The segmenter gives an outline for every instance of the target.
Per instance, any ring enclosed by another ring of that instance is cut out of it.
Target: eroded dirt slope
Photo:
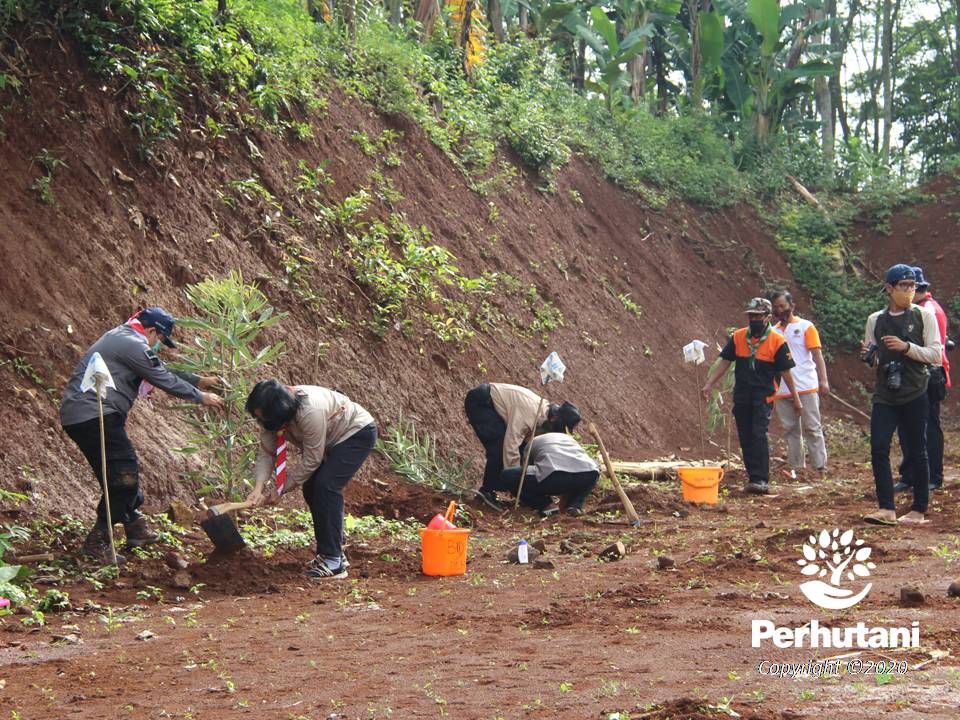
[[[742,207],[715,214],[677,202],[658,212],[647,210],[580,161],[563,171],[553,195],[537,190],[543,182],[520,173],[510,186],[486,197],[469,190],[460,173],[415,125],[381,116],[331,89],[328,111],[311,119],[314,137],[303,142],[250,128],[215,140],[198,124],[186,126],[181,141],[161,148],[162,164],[147,165],[138,157],[138,140],[124,119],[125,97],[97,77],[66,39],[35,38],[26,44],[34,73],[19,94],[5,93],[0,153],[0,317],[0,371],[8,395],[0,407],[0,484],[31,486],[43,507],[84,513],[90,488],[89,472],[58,426],[56,396],[87,344],[143,304],[162,304],[176,314],[189,314],[184,285],[237,268],[290,315],[271,339],[286,341],[288,353],[278,372],[286,380],[334,385],[364,404],[383,425],[404,414],[461,456],[479,456],[480,448],[463,420],[462,399],[467,389],[484,380],[534,384],[537,368],[549,350],[559,350],[569,369],[566,383],[550,396],[572,398],[602,429],[615,455],[636,458],[673,452],[696,443],[695,385],[692,370],[681,363],[680,345],[693,339],[720,340],[724,327],[741,321],[742,302],[789,273],[753,209]],[[499,297],[499,311],[511,317],[462,349],[427,336],[406,338],[392,331],[382,341],[360,324],[370,319],[370,309],[343,259],[333,257],[340,239],[324,237],[294,188],[300,160],[312,168],[326,160],[334,183],[321,191],[328,206],[363,187],[382,190],[387,179],[399,195],[378,202],[373,215],[401,211],[411,225],[424,225],[457,256],[464,274],[492,271],[513,275],[524,289],[532,285],[563,313],[564,325],[545,343],[528,329],[535,317],[519,295]],[[183,442],[184,423],[172,412],[138,403],[128,426],[142,454],[147,492],[155,499],[178,491],[177,476],[188,461],[169,450]],[[320,311],[309,310],[285,283],[281,245],[292,238],[270,227],[270,206],[233,191],[230,184],[254,177],[297,223],[297,241],[317,262],[308,268],[310,286],[323,298]],[[352,137],[358,130],[379,139],[387,128],[400,132],[398,168],[365,154]],[[31,187],[42,174],[44,153],[66,163],[55,168],[49,205]],[[639,318],[627,311],[615,295],[624,293],[641,308]],[[377,169],[386,180],[370,180]]]

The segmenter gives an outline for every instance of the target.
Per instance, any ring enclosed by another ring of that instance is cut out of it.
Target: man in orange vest
[[[708,377],[703,393],[709,399],[713,386],[727,371],[731,363],[735,363],[735,383],[733,393],[733,411],[745,466],[749,479],[744,491],[755,494],[767,494],[769,490],[769,455],[768,430],[772,404],[778,388],[777,376],[781,376],[787,385],[796,413],[800,415],[803,408],[790,371],[794,364],[786,339],[771,326],[772,303],[764,298],[753,298],[747,305],[748,326],[735,331],[720,354],[720,360]]]

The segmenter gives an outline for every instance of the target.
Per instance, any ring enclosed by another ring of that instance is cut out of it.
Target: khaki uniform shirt
[[[375,422],[372,416],[362,407],[344,395],[324,387],[303,385],[295,387],[295,392],[301,399],[301,405],[294,419],[287,424],[285,436],[288,442],[301,450],[300,464],[288,469],[284,493],[304,484],[324,461],[327,450],[347,439],[363,428]],[[255,470],[256,481],[266,483],[274,471],[277,441],[276,432],[262,430]]]
[[[532,434],[541,397],[528,389],[514,385],[498,383],[490,383],[491,398],[495,411],[506,423],[507,427],[503,445],[503,464],[504,468],[519,466],[522,460],[519,451],[520,445]],[[546,409],[546,401],[541,413],[545,415]]]

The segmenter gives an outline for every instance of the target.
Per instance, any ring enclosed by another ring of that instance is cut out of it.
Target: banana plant
[[[818,76],[828,76],[836,71],[827,48],[809,45],[808,38],[814,28],[811,10],[820,0],[802,0],[782,8],[778,0],[748,0],[745,4],[727,0],[718,4],[724,11],[729,23],[723,37],[721,68],[722,72],[722,97],[752,131],[757,144],[765,147],[769,138],[779,127],[785,110],[793,100],[812,91],[808,80]],[[801,63],[804,54],[812,57]]]
[[[599,81],[587,81],[586,88],[603,94],[608,110],[612,111],[616,100],[624,87],[628,86],[626,64],[643,50],[646,39],[652,37],[654,30],[653,23],[646,23],[629,31],[623,39],[619,38],[616,24],[612,21],[601,7],[595,6],[590,11],[590,25],[580,23],[575,31],[590,47],[594,53],[599,72]]]

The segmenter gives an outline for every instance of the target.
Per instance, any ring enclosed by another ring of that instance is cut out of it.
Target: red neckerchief
[[[133,329],[141,335],[145,337],[146,335],[145,329],[141,322],[138,319],[142,311],[138,311],[137,313],[127,320],[124,324],[129,327]]]

